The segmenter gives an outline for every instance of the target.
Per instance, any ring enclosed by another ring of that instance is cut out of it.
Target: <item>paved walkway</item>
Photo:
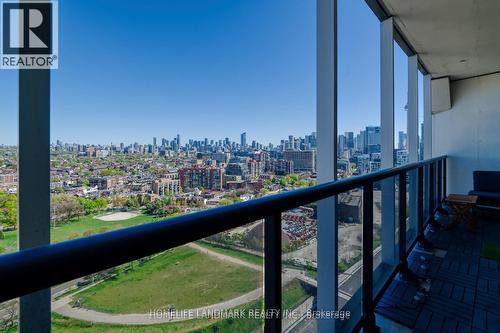
[[[52,307],[53,311],[64,316],[85,321],[113,324],[132,325],[141,325],[175,322],[205,317],[206,319],[206,314],[215,311],[228,310],[260,298],[263,294],[262,287],[248,293],[227,301],[207,306],[194,309],[180,311],[175,313],[165,312],[159,312],[156,316],[150,313],[140,314],[111,314],[80,308],[72,308],[69,304],[71,297],[69,296],[57,301],[53,302]]]
[[[75,308],[71,307],[70,303],[72,299],[71,295],[62,298],[52,303],[52,310],[61,315],[68,317],[86,321],[112,324],[133,325],[155,324],[181,321],[198,318],[205,317],[208,312],[215,311],[228,310],[258,299],[263,296],[263,289],[259,288],[250,292],[227,301],[198,308],[186,310],[182,310],[182,313],[174,313],[162,312],[155,316],[149,313],[141,314],[112,314],[81,308]],[[255,270],[260,271],[264,270],[262,266],[250,263],[243,260],[222,254],[190,242],[187,246],[223,261],[229,262]]]

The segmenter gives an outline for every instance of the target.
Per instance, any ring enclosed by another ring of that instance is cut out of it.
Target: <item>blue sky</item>
[[[316,130],[316,71],[315,0],[149,0],[133,1],[111,0],[59,0],[59,69],[52,72],[52,140],[60,139],[66,142],[92,143],[151,142],[153,136],[171,139],[179,132],[184,139],[218,139],[227,137],[238,142],[240,132],[246,131],[249,139],[263,143],[276,142],[290,134],[302,136]],[[379,124],[379,22],[362,0],[339,0],[339,133],[350,130],[357,132],[365,126]],[[0,143],[15,144],[17,140],[17,74],[12,71],[0,71]],[[404,108],[406,101],[406,60],[404,54],[396,52],[396,130],[406,127]]]

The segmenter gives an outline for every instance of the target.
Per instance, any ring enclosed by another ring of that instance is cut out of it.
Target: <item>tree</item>
[[[161,197],[163,198],[158,199],[153,202],[147,202],[146,205],[146,213],[151,215],[162,216],[172,215],[173,214],[178,213],[178,209],[176,206],[172,205],[171,204],[172,199],[168,196]]]
[[[95,201],[84,197],[80,197],[77,199],[79,204],[83,210],[85,215],[88,215],[93,213],[97,211],[97,205]]]
[[[280,185],[283,187],[287,187],[289,184],[289,179],[286,175],[284,178],[283,176],[280,180]]]
[[[132,209],[138,209],[140,206],[139,201],[137,197],[138,196],[130,196],[126,199],[125,204],[125,206]]]
[[[111,199],[111,203],[114,209],[115,208],[119,208],[124,206],[126,201],[127,200],[123,197],[119,196],[113,196]]]
[[[67,220],[75,218],[81,216],[85,211],[84,207],[80,204],[80,199],[86,199],[84,198],[76,198],[76,197],[64,194],[59,194],[52,196],[51,201],[52,218],[55,220]]]
[[[298,181],[294,184],[298,187],[306,187],[308,186],[308,182],[305,180],[300,180]]]
[[[17,198],[15,194],[8,194],[4,191],[0,191],[0,225],[6,227],[17,227]]]
[[[97,211],[101,211],[107,209],[108,204],[108,200],[106,198],[100,197],[96,199],[95,198],[96,209]]]

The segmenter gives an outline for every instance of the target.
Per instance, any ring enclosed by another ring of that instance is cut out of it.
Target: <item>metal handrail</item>
[[[281,223],[280,214],[285,211],[330,197],[359,187],[370,188],[376,182],[445,160],[445,155],[431,159],[373,173],[330,182],[311,187],[273,195],[229,206],[217,208],[109,232],[84,238],[42,246],[0,256],[0,302],[18,297],[93,273],[163,251],[261,219],[266,219],[266,223]],[[277,255],[277,248],[271,247],[272,256]],[[280,298],[282,293],[272,294],[272,297]],[[277,285],[278,281],[273,279],[272,284]]]

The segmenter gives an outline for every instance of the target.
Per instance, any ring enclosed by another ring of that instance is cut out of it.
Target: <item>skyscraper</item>
[[[403,131],[399,131],[398,136],[398,149],[406,149],[407,147],[407,136],[405,132]]]
[[[245,132],[241,134],[241,146],[242,148],[246,148],[247,142],[246,144],[247,140],[247,133]]]
[[[178,133],[176,138],[177,142],[177,146],[180,148],[181,144],[180,140],[180,136]]]
[[[368,153],[379,152],[380,150],[381,139],[380,126],[367,126],[365,129],[365,137],[366,135],[365,144],[365,149],[364,153]]]
[[[344,135],[340,134],[338,137],[338,154],[342,154],[345,151],[346,147],[346,137]]]
[[[156,147],[157,145],[157,138],[155,137],[153,137],[153,147]]]
[[[345,141],[346,139],[345,145],[347,149],[353,149],[354,147],[354,133],[352,132],[345,132]]]

